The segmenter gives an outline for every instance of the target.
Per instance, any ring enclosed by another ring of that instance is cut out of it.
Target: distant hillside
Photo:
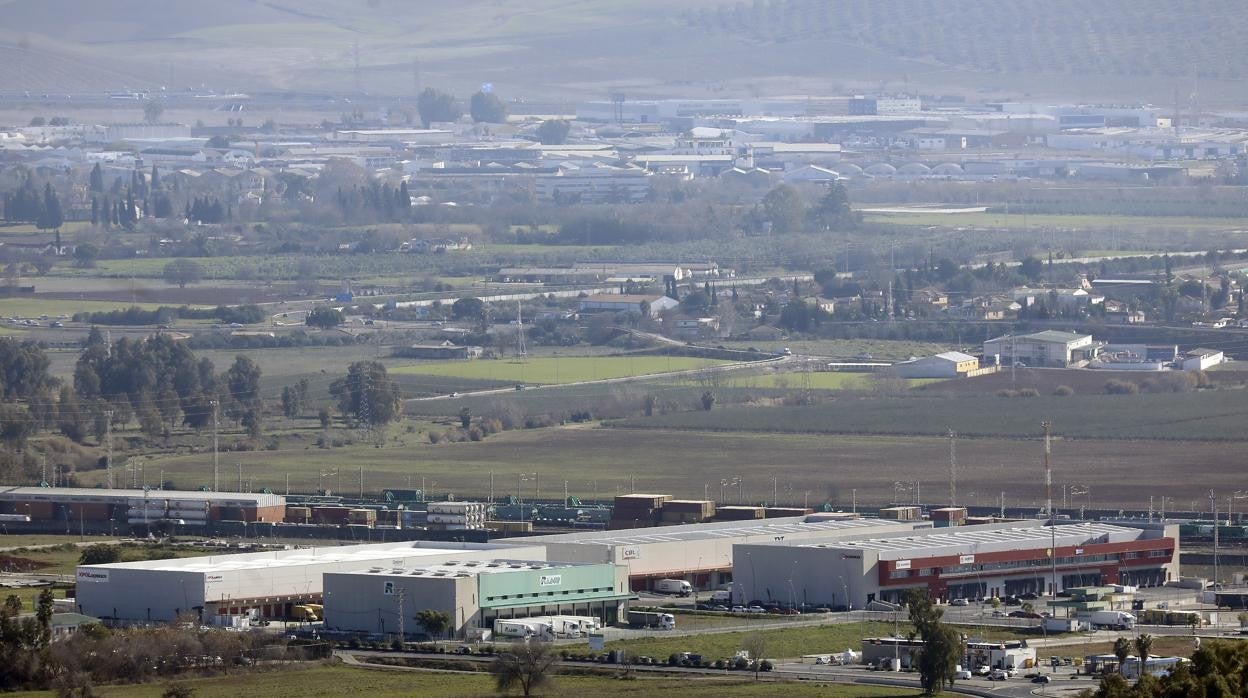
[[[690,26],[712,33],[721,33],[764,45],[809,39],[827,39],[880,49],[896,56],[991,73],[1050,73],[1091,75],[1158,76],[1239,79],[1248,74],[1248,59],[1240,38],[1248,27],[1248,7],[1240,0],[1052,0],[1021,2],[1009,0],[755,0],[748,2],[725,3],[685,14]]]
[[[489,81],[507,98],[603,96],[618,89],[635,96],[833,93],[883,84],[897,90],[903,82],[926,90],[986,88],[994,94],[1071,92],[1105,98],[1131,97],[1169,103],[1176,87],[1186,95],[1198,86],[1202,103],[1248,98],[1248,55],[1237,46],[1248,24],[1242,0],[1049,0],[1027,3],[1004,0],[749,0],[458,0],[451,2],[381,0],[0,0],[0,91],[50,92],[162,85],[226,90],[291,89],[338,92],[360,89],[373,94],[411,95],[419,83],[466,93]]]

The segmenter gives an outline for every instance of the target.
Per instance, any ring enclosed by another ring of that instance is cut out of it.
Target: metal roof
[[[125,499],[174,500],[206,500],[212,502],[243,502],[252,503],[257,506],[279,506],[285,504],[285,497],[281,495],[259,493],[163,490],[82,488],[48,487],[7,487],[0,490],[0,500],[18,500],[25,499],[54,501],[86,498]]]
[[[820,520],[808,521],[806,516],[759,520],[755,522],[737,521],[612,531],[591,531],[579,533],[504,539],[513,542],[538,543],[564,543],[614,546],[713,540],[738,540],[747,538],[793,534],[825,532],[831,534],[860,531],[866,533],[881,529],[896,528],[899,524],[930,525],[930,522],[902,522],[878,519]]]
[[[889,560],[943,555],[997,552],[1010,550],[1048,548],[1055,542],[1060,546],[1083,545],[1099,542],[1124,542],[1138,539],[1145,534],[1141,530],[1094,522],[1060,525],[1052,532],[1043,520],[1031,522],[1016,522],[1004,525],[994,524],[925,530],[892,536],[825,543],[803,543],[796,547],[815,547],[870,550],[878,553],[881,559]]]
[[[447,561],[436,566],[412,568],[390,567],[374,567],[364,570],[338,573],[390,577],[440,578],[475,577],[484,574],[494,574],[515,572],[548,570],[595,566],[602,563],[569,563],[503,559],[483,561]]]

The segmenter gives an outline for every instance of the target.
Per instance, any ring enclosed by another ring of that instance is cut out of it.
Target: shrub
[[[1070,386],[1064,385],[1059,385],[1054,389],[1053,394],[1055,396],[1061,396],[1063,397],[1073,395],[1075,391]]]
[[[1104,388],[1106,394],[1115,395],[1131,395],[1139,393],[1139,386],[1133,382],[1113,379],[1106,382]]]
[[[760,670],[764,672],[772,671],[774,667],[773,663],[769,660],[763,660],[759,666]]]
[[[680,659],[679,655],[675,653],[671,653],[667,661],[668,666],[675,666],[679,665]]]
[[[428,434],[428,439],[430,443],[435,445],[441,442],[444,436],[440,433],[435,431],[430,431]]]
[[[1034,388],[1023,388],[1017,391],[1017,397],[1039,397],[1039,391]]]
[[[996,397],[1011,398],[1016,397],[1018,393],[1014,390],[1008,389],[1001,389],[995,392]]]

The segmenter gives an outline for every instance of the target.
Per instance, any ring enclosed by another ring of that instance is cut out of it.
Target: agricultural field
[[[657,491],[691,499],[708,496],[720,501],[719,482],[739,477],[743,483],[722,493],[728,503],[760,502],[772,499],[772,474],[776,474],[779,504],[849,508],[852,492],[863,506],[922,498],[923,502],[941,501],[947,493],[948,438],[934,436],[740,433],[665,429],[658,423],[646,429],[602,429],[583,425],[546,429],[522,429],[495,434],[479,442],[428,444],[428,426],[391,430],[381,449],[364,443],[317,449],[310,436],[266,450],[231,453],[221,461],[242,463],[249,486],[284,491],[287,473],[294,491],[310,491],[327,484],[323,476],[344,469],[344,487],[353,493],[358,487],[358,468],[364,469],[366,494],[426,478],[431,495],[489,496],[492,474],[497,497],[514,492],[517,474],[537,472],[540,479],[524,485],[524,498],[551,497],[566,479],[569,493],[588,501],[604,501],[623,491]],[[1058,439],[1052,448],[1055,484],[1087,489],[1070,507],[1145,507],[1149,497],[1164,491],[1174,498],[1173,509],[1199,509],[1210,488],[1232,491],[1242,487],[1237,454],[1224,443],[1195,441]],[[957,447],[960,504],[997,507],[1002,491],[1008,508],[1039,506],[1044,494],[1036,474],[1042,458],[1039,438],[960,438]],[[184,490],[211,483],[212,451],[201,445],[197,453],[155,455],[143,461],[150,480],[159,472]],[[102,481],[102,471],[79,474],[88,486]],[[1202,473],[1200,480],[1174,481],[1174,472]],[[911,483],[899,496],[894,482]]]
[[[926,356],[951,350],[951,346],[929,342],[894,340],[850,339],[795,339],[778,341],[729,341],[715,342],[727,348],[744,350],[753,347],[762,352],[777,353],[788,347],[793,354],[846,359],[850,357],[860,357],[871,356],[873,360],[888,361],[906,360],[912,357]]]
[[[302,698],[306,696],[340,696],[349,685],[351,693],[378,698],[406,698],[414,695],[431,698],[463,698],[496,696],[492,677],[485,673],[468,673],[383,670],[349,667],[333,662],[252,670],[225,676],[187,679],[175,682],[192,690],[197,698],[235,698],[241,694],[281,698]],[[790,698],[845,698],[861,696],[867,698],[918,696],[918,691],[903,688],[766,682],[757,684],[748,677],[706,678],[671,677],[653,678],[644,675],[629,681],[605,676],[558,676],[540,695],[570,695],[588,698],[614,698],[618,696],[650,696],[678,692],[683,696],[706,698],[721,696],[769,696]],[[94,695],[159,698],[170,684],[164,682],[133,686],[95,687]],[[18,695],[54,697],[56,692],[26,692]]]
[[[1136,395],[1076,394],[1068,396],[1000,397],[993,395],[956,395],[891,399],[854,395],[834,397],[814,406],[762,408],[731,406],[711,412],[690,411],[650,418],[638,417],[617,422],[615,426],[643,428],[684,429],[703,431],[860,434],[937,435],[953,430],[962,435],[985,438],[1025,437],[1037,434],[1041,420],[1051,419],[1056,433],[1066,438],[1093,439],[1161,439],[1203,441],[1242,441],[1248,437],[1240,427],[1248,410],[1241,390],[1217,390],[1174,394],[1140,394]]]
[[[37,318],[43,315],[54,318],[60,315],[72,316],[75,312],[99,312],[124,309],[137,305],[144,309],[156,309],[160,304],[154,303],[134,303],[126,301],[116,301],[44,298],[25,296],[0,299],[0,315],[7,317]]]
[[[551,356],[514,359],[460,361],[434,361],[406,364],[389,369],[394,375],[431,375],[509,383],[560,384],[701,369],[730,362],[725,361],[671,356]]]

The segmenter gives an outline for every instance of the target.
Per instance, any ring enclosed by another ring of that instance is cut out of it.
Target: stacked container
[[[478,502],[430,502],[427,506],[427,524],[446,530],[457,530],[480,529],[485,527],[487,506]]]
[[[916,521],[921,519],[921,511],[919,507],[915,506],[895,506],[880,509],[879,515],[881,519],[886,519],[902,521]]]
[[[715,519],[722,521],[762,520],[765,516],[765,512],[763,507],[748,506],[727,506],[718,508]]]
[[[813,509],[796,507],[769,507],[765,509],[765,518],[780,518],[802,516],[808,515],[813,513]]]
[[[179,519],[183,521],[185,525],[196,526],[207,526],[210,512],[210,502],[205,499],[190,499],[186,500],[172,499],[168,502],[167,518]]]
[[[310,523],[312,519],[312,511],[311,507],[301,506],[288,506],[286,512],[285,521],[289,523],[306,524]]]
[[[348,511],[348,523],[352,525],[357,525],[372,526],[376,521],[376,511],[371,509],[352,509]]]
[[[627,529],[651,526],[659,522],[661,515],[661,510],[664,503],[672,500],[671,495],[641,494],[628,494],[615,497],[612,517],[608,525],[609,529]]]
[[[965,524],[967,517],[967,509],[959,507],[948,507],[935,509],[931,511],[931,517],[934,527],[947,527],[960,526]]]
[[[661,521],[666,524],[685,524],[705,522],[714,517],[716,510],[715,503],[710,500],[670,500],[662,503],[661,514]]]

